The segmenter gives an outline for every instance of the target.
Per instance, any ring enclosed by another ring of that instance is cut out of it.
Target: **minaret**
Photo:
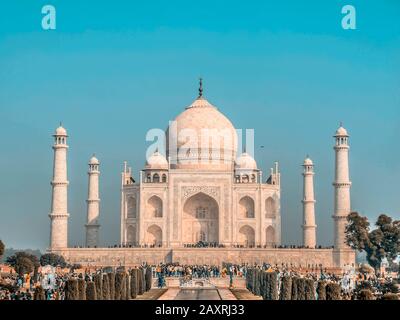
[[[345,229],[347,222],[347,217],[351,210],[350,191],[351,183],[349,179],[349,165],[348,161],[349,147],[349,136],[346,130],[341,125],[337,130],[335,136],[335,144],[334,148],[335,152],[335,180],[333,184],[335,189],[334,206],[334,213],[333,217],[334,221],[334,245],[335,249],[346,249],[350,248],[345,244]]]
[[[54,153],[53,176],[53,180],[51,181],[52,189],[52,197],[51,212],[49,215],[51,221],[50,242],[50,249],[67,248],[68,246],[68,219],[69,215],[67,205],[67,191],[69,183],[67,179],[67,148],[68,150],[67,139],[68,135],[65,129],[60,124],[54,135],[54,143],[53,147]]]
[[[313,180],[314,174],[314,168],[312,160],[308,157],[304,160],[303,167],[304,168],[303,175],[304,179],[303,192],[303,201],[302,199],[303,207],[303,244],[305,247],[314,248],[316,247],[316,235],[315,214],[315,209],[314,188],[314,184]]]
[[[99,212],[99,205],[100,201],[99,196],[99,174],[100,176],[99,167],[100,164],[97,158],[93,155],[89,162],[89,169],[88,174],[89,178],[88,183],[87,215],[86,234],[86,247],[98,247],[99,241],[99,231],[100,225],[98,224]]]

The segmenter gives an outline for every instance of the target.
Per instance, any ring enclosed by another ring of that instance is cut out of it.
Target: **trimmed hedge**
[[[278,283],[277,274],[274,272],[264,272],[264,276],[265,290],[263,298],[265,298],[265,300],[278,300]],[[263,289],[260,290],[263,291]]]
[[[69,279],[71,280],[67,280],[65,286],[65,300],[78,300],[79,298],[79,294],[78,283],[77,279]]]
[[[282,279],[281,283],[280,294],[280,300],[291,300],[292,298],[292,278],[289,276],[284,276]]]
[[[88,281],[86,284],[86,300],[97,300],[96,290],[95,283],[92,281]]]
[[[299,293],[298,292],[298,283],[300,280],[301,279],[297,277],[293,277],[292,280],[292,292],[291,297],[292,295],[292,300],[298,300]]]
[[[326,281],[320,280],[317,285],[317,290],[318,300],[326,300]]]
[[[131,281],[130,287],[131,293],[131,298],[134,299],[137,297],[138,293],[138,280],[137,282],[138,274],[138,269],[134,268],[136,269],[132,269],[130,273],[131,273],[130,281]]]
[[[393,293],[387,293],[383,295],[381,299],[384,300],[399,300],[399,298],[397,294]]]
[[[125,300],[129,300],[131,298],[130,281],[130,277],[129,273],[125,273],[125,281],[126,279],[125,284],[126,288],[125,293]]]
[[[121,287],[120,287],[121,289],[120,300],[126,300],[127,296],[126,290],[127,292],[126,283],[126,274],[125,272],[121,272],[122,277],[121,280]]]
[[[105,300],[111,300],[110,287],[109,281],[109,277],[108,274],[104,274],[106,275],[103,275],[102,292],[102,299]]]
[[[314,280],[312,279],[304,279],[304,286],[305,296],[305,300],[315,300],[315,295]]]
[[[326,286],[326,300],[341,300],[341,294],[340,296],[341,290],[339,284],[335,283],[328,283]]]
[[[85,280],[80,278],[79,280],[78,278],[78,300],[86,300],[86,284]]]
[[[143,294],[145,291],[144,275],[144,271],[143,268],[139,268],[138,275],[138,295],[143,295]]]
[[[93,280],[94,278],[94,280],[96,291],[97,300],[102,300],[103,296],[102,283],[102,275],[100,272],[99,274],[95,274]]]
[[[275,272],[268,272],[255,268],[253,269],[249,269],[246,276],[246,288],[255,295],[259,295],[265,300],[316,300],[316,285],[314,279],[303,278],[296,276],[291,276],[287,275],[280,278],[281,282],[279,285],[279,275]],[[325,300],[326,298],[325,283],[320,281],[317,286],[318,298],[320,300]],[[334,294],[335,287],[331,287],[331,297],[336,297]],[[340,297],[340,286],[339,288],[339,299]]]
[[[152,277],[152,271],[151,267],[147,267],[146,270],[145,274],[146,284],[146,291],[149,291],[151,289],[152,285],[153,278]]]
[[[33,299],[36,300],[46,300],[45,293],[45,292],[42,286],[37,286],[39,287],[36,287],[34,292]]]
[[[359,300],[374,300],[374,297],[372,291],[368,289],[363,289],[359,291],[357,298]]]
[[[254,288],[254,293],[255,295],[260,296],[261,294],[260,286],[261,278],[261,270],[256,269],[255,277]]]
[[[107,275],[109,279],[110,295],[110,300],[114,300],[115,298],[115,273],[111,272],[113,273],[108,273]]]
[[[297,285],[297,300],[306,300],[305,291],[305,280],[307,279],[302,278],[298,278]]]
[[[115,277],[115,300],[122,300],[123,294],[123,285],[125,288],[125,282],[124,273],[118,271]]]

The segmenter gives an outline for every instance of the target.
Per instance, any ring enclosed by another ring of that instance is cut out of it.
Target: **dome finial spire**
[[[200,76],[199,81],[199,97],[197,98],[202,98],[203,96],[203,85],[202,80],[203,80]]]

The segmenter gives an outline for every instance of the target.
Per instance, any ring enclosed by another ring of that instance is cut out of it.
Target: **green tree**
[[[63,256],[58,255],[53,253],[45,253],[47,254],[43,254],[40,258],[40,265],[43,266],[50,265],[54,267],[59,267],[63,268],[67,265]]]
[[[348,223],[346,227],[346,241],[349,246],[356,250],[366,252],[368,262],[377,272],[383,259],[386,257],[390,265],[398,255],[400,250],[400,221],[394,221],[388,216],[383,214],[379,216],[375,225],[376,227],[374,230],[370,231],[370,225],[367,218],[359,215],[356,211],[349,214],[347,219]]]
[[[25,257],[19,257],[15,266],[15,271],[21,276],[23,276],[25,274],[30,273],[34,271],[34,265],[32,261],[29,258]]]
[[[0,242],[0,260],[3,255],[5,250],[5,246],[3,242],[2,241],[1,239]]]
[[[8,257],[6,261],[6,263],[13,267],[16,271],[18,274],[22,275],[25,273],[29,273],[33,271],[34,273],[34,277],[38,276],[37,275],[37,272],[40,265],[39,260],[37,257],[31,254],[24,252],[18,252],[13,255]]]

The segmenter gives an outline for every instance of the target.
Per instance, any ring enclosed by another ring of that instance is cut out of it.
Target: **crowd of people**
[[[332,249],[334,246],[328,246],[326,247],[322,246],[312,247],[297,245],[253,245],[237,244],[233,244],[228,247],[233,248],[239,248],[237,249],[244,248],[267,248],[271,247],[277,249],[316,249],[314,248],[321,249]],[[162,244],[151,243],[147,244],[131,243],[121,244],[109,245],[108,248],[161,248]],[[185,244],[182,245],[186,248],[226,248],[227,246],[223,244],[220,244],[216,242],[205,242],[201,241],[197,243]],[[79,245],[75,245],[74,248],[86,248]]]
[[[203,278],[224,277],[230,274],[236,277],[245,277],[248,266],[247,264],[239,265],[233,265],[231,264],[222,266],[210,265],[191,265],[169,264],[160,264],[153,267],[156,275],[162,274],[166,277],[180,277]]]
[[[356,271],[356,268],[349,266],[346,271],[341,274],[330,272],[320,267],[314,266],[310,269],[303,269],[289,265],[272,265],[265,263],[261,265],[257,265],[243,264],[239,265],[231,264],[225,264],[221,266],[213,265],[181,265],[176,263],[174,264],[161,264],[151,266],[152,270],[153,278],[157,279],[157,283],[158,287],[162,288],[166,286],[166,278],[178,278],[182,281],[194,279],[206,279],[224,277],[229,278],[232,286],[234,278],[246,278],[248,271],[255,268],[267,272],[273,272],[277,274],[279,285],[285,276],[298,277],[303,278],[312,279],[317,287],[317,282],[323,280],[336,283],[340,285],[343,299],[354,299],[361,288],[366,287],[377,297],[382,295],[390,290],[396,292],[398,276],[393,276],[393,274],[385,274],[365,273]],[[30,300],[34,299],[35,288],[41,286],[45,292],[45,296],[47,300],[64,300],[64,289],[66,281],[71,278],[82,278],[88,281],[92,281],[95,274],[100,272],[104,272],[104,269],[90,270],[80,270],[79,273],[73,270],[65,271],[59,271],[54,267],[52,271],[40,272],[35,275],[27,274],[20,276],[16,273],[1,274],[0,279],[0,300]]]
[[[94,271],[85,270],[85,273],[78,273],[73,270],[67,272],[61,271],[56,271],[55,267],[53,272],[46,272],[42,273],[40,272],[36,275],[26,274],[21,276],[16,273],[8,273],[5,277],[4,273],[0,278],[0,300],[33,300],[35,289],[39,286],[43,288],[46,300],[64,300],[65,296],[64,288],[68,279],[75,278],[83,278],[91,281],[96,273],[101,272],[101,269]]]

